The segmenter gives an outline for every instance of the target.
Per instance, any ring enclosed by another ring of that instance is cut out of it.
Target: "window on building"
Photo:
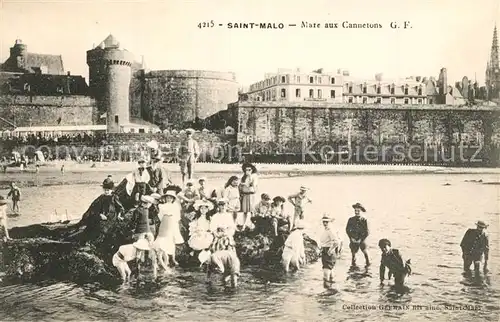
[[[309,91],[309,98],[314,98],[314,91],[315,90],[311,89]]]
[[[422,99],[419,99],[417,100],[418,104],[422,104]]]
[[[322,82],[322,77],[318,77],[318,84],[321,84]]]
[[[377,88],[377,94],[381,94],[381,88],[379,85]]]
[[[309,80],[312,85],[314,82],[314,77],[309,77]]]
[[[409,104],[409,99],[407,98],[404,99],[404,104]]]
[[[281,109],[280,112],[280,117],[287,117],[286,109]]]
[[[273,84],[276,84],[277,82],[277,76],[273,78]]]
[[[137,131],[140,133],[145,133],[145,129],[142,128]]]
[[[422,88],[419,88],[418,91],[418,95],[422,95]]]
[[[391,87],[391,91],[390,91],[393,96],[395,93],[395,88],[393,87]]]
[[[396,99],[395,98],[391,98],[391,104],[395,104],[396,103]]]
[[[335,77],[332,77],[331,80],[331,84],[335,84]]]
[[[321,99],[322,97],[322,90],[320,89],[319,88],[317,92],[318,94],[318,98]]]
[[[284,98],[286,97],[286,89],[281,89],[281,97]]]
[[[348,99],[348,103],[353,103],[353,97],[349,97]]]
[[[335,90],[331,90],[330,92],[330,96],[331,98],[335,98]]]
[[[285,83],[286,81],[286,77],[285,76],[281,76],[281,83]]]
[[[119,116],[117,115],[115,115],[115,119],[114,117],[115,121],[115,123],[119,123]]]
[[[366,94],[367,92],[367,88],[365,85],[363,88],[363,93]]]
[[[348,91],[350,93],[352,93],[352,86],[349,86]]]
[[[404,90],[404,94],[407,95],[408,95],[408,88],[405,88]]]
[[[297,76],[297,83],[300,83],[300,76]]]
[[[381,104],[382,101],[380,97],[379,96],[376,100],[376,104]]]
[[[364,103],[362,104],[367,104],[367,100],[368,102],[367,97],[363,97],[362,102]]]
[[[299,98],[301,97],[301,93],[300,89],[296,89],[296,97]]]
[[[428,99],[429,104],[433,104],[433,99],[431,98]]]

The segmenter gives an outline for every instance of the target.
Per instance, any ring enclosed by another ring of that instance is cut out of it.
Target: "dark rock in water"
[[[117,271],[112,265],[112,257],[121,245],[132,243],[132,237],[131,216],[134,209],[122,182],[117,187],[117,193],[128,211],[121,220],[112,217],[102,222],[101,231],[98,237],[85,246],[82,241],[83,229],[78,224],[65,222],[38,224],[10,229],[9,234],[14,239],[4,243],[0,241],[0,271],[4,271],[8,277],[24,280],[33,280],[47,278],[52,278],[82,282],[91,282],[102,281],[108,283],[119,279]],[[267,267],[272,267],[279,264],[284,243],[288,235],[287,227],[282,227],[277,237],[269,230],[270,224],[267,218],[256,222],[257,226],[254,231],[237,232],[235,236],[236,248],[238,255],[243,265],[257,265]],[[191,255],[191,249],[185,244],[176,246],[176,258],[181,267],[196,267],[200,265],[196,256]],[[319,257],[319,249],[315,241],[304,235],[307,262],[315,262]],[[135,264],[131,263],[131,269]],[[185,230],[186,226],[180,229]]]

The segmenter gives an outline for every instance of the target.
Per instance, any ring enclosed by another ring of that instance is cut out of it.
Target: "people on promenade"
[[[380,282],[382,286],[385,279],[385,268],[388,268],[388,279],[391,279],[393,275],[395,284],[397,289],[401,289],[404,285],[406,276],[411,274],[411,260],[404,261],[402,256],[399,250],[391,248],[391,242],[387,239],[381,239],[378,244],[379,248],[380,248],[382,253],[381,257],[380,270]]]
[[[179,166],[180,164],[180,170],[182,177],[182,181],[184,185],[184,183],[187,175],[187,179],[193,179],[194,165],[198,158],[200,154],[200,150],[199,146],[197,142],[193,137],[194,130],[190,129],[186,129],[186,140],[182,144],[180,148],[179,154],[180,161]]]
[[[4,241],[9,240],[10,238],[8,230],[7,215],[7,205],[8,203],[6,199],[2,196],[0,196],[0,239]]]
[[[20,206],[21,192],[19,188],[15,183],[16,182],[12,182],[10,186],[10,189],[6,198],[11,197],[12,203],[12,210],[15,214],[19,214],[20,212]]]
[[[329,215],[324,213],[322,220],[324,230],[320,236],[319,244],[321,251],[321,256],[323,272],[323,277],[324,283],[333,283],[333,270],[342,250],[342,242],[338,233],[331,227],[331,223],[335,220]]]
[[[366,212],[366,210],[359,202],[351,206],[354,209],[355,215],[348,220],[346,227],[346,232],[350,240],[349,246],[351,250],[352,258],[351,265],[356,267],[356,254],[360,249],[364,255],[366,267],[370,265],[370,261],[368,253],[366,249],[367,247],[365,241],[369,234],[369,231],[367,219],[361,216],[361,212]]]
[[[258,182],[257,177],[257,169],[253,164],[249,163],[244,163],[242,166],[243,175],[240,181],[239,187],[240,191],[241,211],[243,215],[243,228],[242,226],[243,231],[246,227],[252,228],[250,226],[252,225],[250,219],[254,213],[256,201],[255,200],[255,195],[257,191]]]
[[[466,231],[460,245],[462,250],[463,268],[465,272],[470,272],[471,265],[474,264],[474,270],[477,274],[480,269],[480,265],[484,254],[484,264],[483,269],[484,273],[488,273],[489,245],[489,238],[485,231],[488,226],[484,221],[476,221],[476,228],[471,228]]]
[[[301,186],[299,192],[288,197],[288,201],[294,206],[294,215],[292,218],[291,225],[290,229],[293,229],[295,221],[304,219],[304,211],[307,204],[312,203],[312,200],[308,197],[307,192],[309,190],[306,186]]]

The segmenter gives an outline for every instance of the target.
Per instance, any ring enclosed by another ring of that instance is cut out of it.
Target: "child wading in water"
[[[395,286],[400,289],[404,286],[405,277],[411,274],[411,260],[404,261],[398,249],[391,249],[391,242],[387,239],[381,239],[378,245],[382,252],[380,268],[380,282],[382,286],[385,278],[385,270],[386,266],[389,270],[388,275],[389,280],[394,275]]]
[[[366,266],[370,265],[369,257],[366,249],[367,245],[366,246],[365,240],[369,234],[368,224],[366,218],[362,217],[360,212],[366,212],[365,208],[359,203],[352,205],[356,216],[349,218],[346,228],[346,232],[350,240],[349,246],[351,250],[352,256],[352,261],[351,265],[354,266],[356,265],[356,255],[359,250],[363,252],[365,259]]]
[[[312,203],[312,201],[307,195],[308,188],[304,186],[301,186],[299,192],[288,197],[288,201],[294,206],[294,216],[293,216],[290,229],[293,229],[297,220],[303,220],[304,218],[304,209],[307,203]]]
[[[112,263],[118,270],[122,279],[123,283],[125,283],[130,280],[131,271],[128,262],[134,260],[140,260],[143,251],[147,251],[150,249],[147,240],[142,239],[132,244],[128,244],[120,246],[117,252],[113,255],[112,259]]]
[[[321,257],[322,258],[323,276],[324,282],[325,284],[333,282],[333,269],[336,263],[337,259],[340,255],[342,248],[342,243],[338,234],[331,227],[331,223],[334,219],[327,214],[325,214],[322,219],[324,230],[320,237]]]

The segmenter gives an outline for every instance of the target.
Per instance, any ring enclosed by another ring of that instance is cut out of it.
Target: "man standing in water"
[[[483,221],[478,221],[476,224],[476,229],[471,228],[467,230],[461,242],[460,246],[462,250],[463,266],[465,272],[470,272],[470,267],[473,262],[474,266],[475,273],[479,273],[480,265],[482,258],[484,253],[484,264],[483,269],[485,274],[488,272],[487,265],[489,257],[489,240],[484,230],[488,227]]]
[[[193,169],[194,165],[200,153],[200,149],[197,141],[193,139],[193,134],[194,130],[190,129],[186,129],[187,140],[181,145],[180,150],[180,168],[182,176],[182,181],[184,185],[186,175],[187,173],[188,179],[192,179],[193,175]]]
[[[12,209],[15,214],[19,214],[20,210],[19,204],[20,200],[21,194],[20,190],[14,182],[13,183],[12,181],[10,190],[7,196],[7,197],[11,197],[12,201]]]
[[[359,203],[352,205],[355,212],[355,216],[349,218],[346,228],[346,232],[350,240],[349,246],[351,250],[352,256],[352,261],[351,265],[354,266],[356,265],[356,255],[359,250],[361,250],[365,257],[366,266],[370,266],[370,262],[366,247],[365,240],[369,234],[367,219],[361,216],[360,212],[366,212],[365,208]]]

